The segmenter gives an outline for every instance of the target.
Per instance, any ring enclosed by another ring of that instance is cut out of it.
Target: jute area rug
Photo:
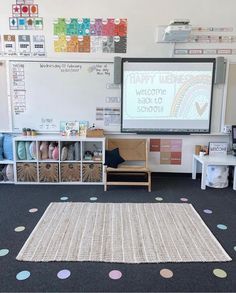
[[[186,262],[209,262],[230,261],[231,259],[205,224],[191,204],[181,203],[177,204],[171,203],[77,203],[51,203],[47,209],[17,256],[17,260],[38,262],[59,261],[84,261],[134,263]]]

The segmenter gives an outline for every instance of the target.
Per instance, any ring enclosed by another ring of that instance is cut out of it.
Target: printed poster
[[[16,54],[16,36],[14,35],[5,35],[4,34],[3,39],[4,55],[11,56],[15,56]]]
[[[121,114],[120,113],[120,107],[104,107],[106,108],[101,107],[97,107],[96,110],[96,121],[103,121],[104,126],[115,126],[120,125]]]
[[[10,30],[42,30],[43,28],[43,19],[39,14],[39,8],[38,4],[34,3],[34,0],[16,0],[16,3],[12,5],[12,14],[10,18],[9,16],[9,26]]]
[[[13,80],[13,110],[15,114],[15,115],[19,115],[25,113],[27,108],[26,107],[26,100],[25,81],[25,74],[24,65],[20,64],[22,65],[14,65],[13,68],[12,76]]]
[[[105,19],[99,18],[92,19],[88,18],[72,18],[68,19],[64,18],[59,18],[54,20],[53,26],[54,36],[54,51],[59,53],[62,52],[93,53],[126,53],[127,49],[127,19],[119,19],[109,18]]]
[[[32,54],[34,56],[44,56],[46,55],[45,46],[45,36],[41,35],[34,35],[33,37]]]
[[[160,152],[160,164],[179,165],[181,165],[182,161],[182,139],[150,139],[150,152]]]
[[[31,46],[30,35],[19,35],[18,38],[18,48],[19,56],[30,56],[31,54]]]
[[[4,54],[4,56],[30,56],[39,57],[46,56],[45,45],[45,36],[41,35],[5,35],[1,36],[0,34],[0,55]],[[2,44],[3,46],[3,53],[2,50]]]

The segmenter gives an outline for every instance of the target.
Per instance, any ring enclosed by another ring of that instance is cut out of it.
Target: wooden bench
[[[118,168],[113,168],[105,166],[105,174],[104,191],[107,191],[107,186],[115,185],[142,186],[147,186],[150,193],[151,189],[151,173],[148,167],[148,147],[146,139],[129,139],[109,138],[106,142],[106,150],[112,150],[119,147],[119,152],[121,156],[126,161],[118,165]]]

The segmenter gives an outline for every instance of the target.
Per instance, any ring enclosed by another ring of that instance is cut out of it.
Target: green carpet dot
[[[227,274],[224,270],[220,269],[214,269],[213,272],[214,275],[219,278],[226,278],[227,276]]]
[[[156,197],[155,200],[158,201],[163,201],[163,198],[161,197]]]
[[[9,252],[9,250],[7,249],[0,249],[0,256],[4,256],[8,254]]]
[[[25,230],[25,227],[23,226],[19,226],[14,229],[16,233],[17,232],[21,232]]]

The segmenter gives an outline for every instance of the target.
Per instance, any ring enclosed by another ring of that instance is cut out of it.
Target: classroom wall
[[[172,54],[172,44],[156,44],[154,40],[155,38],[155,30],[158,25],[167,25],[171,20],[175,19],[188,18],[193,26],[207,26],[232,27],[235,23],[235,14],[236,4],[234,0],[220,1],[222,0],[187,0],[170,0],[166,1],[158,0],[139,1],[133,0],[121,0],[117,1],[111,0],[90,1],[82,0],[78,1],[74,0],[57,0],[51,1],[35,0],[34,3],[38,3],[40,16],[44,17],[44,28],[43,32],[46,36],[48,58],[52,57],[70,59],[85,59],[89,58],[98,59],[112,59],[112,54],[91,56],[91,54],[70,54],[70,57],[65,54],[59,56],[53,52],[52,41],[53,28],[52,23],[54,18],[63,17],[69,18],[74,17],[106,17],[128,18],[128,51],[125,55],[128,57],[138,56],[143,57],[167,57]],[[0,34],[15,32],[9,29],[8,21],[11,14],[11,8],[16,0],[6,0],[1,2],[0,6],[1,10],[0,27]]]
[[[42,59],[53,60],[99,60],[112,61],[115,55],[127,57],[172,57],[174,48],[182,48],[182,44],[164,44],[155,42],[156,28],[160,25],[167,25],[172,19],[188,18],[193,26],[212,27],[232,27],[236,28],[235,18],[236,4],[235,0],[228,0],[224,1],[220,0],[165,0],[167,1],[157,0],[140,1],[134,0],[121,0],[117,1],[109,0],[91,1],[79,0],[55,0],[51,1],[35,0],[34,3],[39,5],[39,15],[44,18],[44,30],[36,33],[45,35],[47,57]],[[127,54],[107,54],[103,53],[99,54],[73,53],[55,53],[53,49],[53,19],[61,17],[69,18],[74,17],[103,17],[128,18],[128,29]],[[225,88],[223,84],[214,87],[214,93],[212,117],[212,135],[206,136],[173,136],[183,140],[183,157],[182,166],[158,165],[153,156],[156,154],[151,154],[151,166],[154,171],[179,172],[191,172],[191,159],[195,144],[206,144],[210,141],[228,141],[228,136],[221,136],[220,132],[222,127],[222,113],[221,109],[224,101]],[[0,34],[29,34],[33,35],[36,31],[17,31],[9,30],[9,18],[11,15],[12,4],[15,4],[16,0],[5,0],[0,2]],[[232,62],[236,61],[236,55],[226,55],[228,62]],[[13,58],[1,56],[1,60],[8,60]],[[28,59],[25,57],[17,57],[16,59]],[[3,130],[2,124],[0,119],[0,129]],[[202,57],[217,57],[207,55]]]

